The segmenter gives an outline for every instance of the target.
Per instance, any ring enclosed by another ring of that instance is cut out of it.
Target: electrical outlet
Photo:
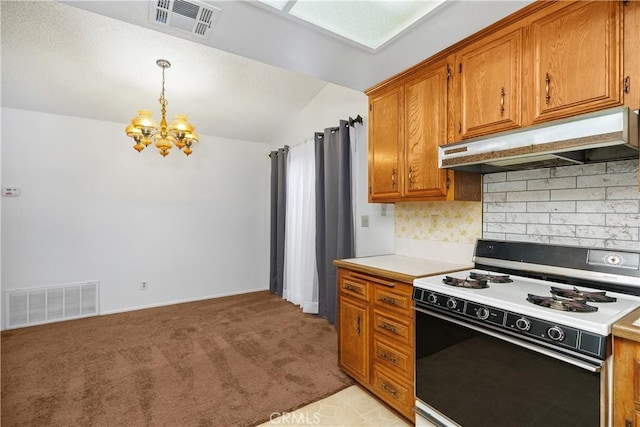
[[[361,218],[361,226],[364,227],[369,227],[369,216],[367,215],[362,215]]]
[[[147,281],[142,281],[140,284],[140,290],[148,290],[148,287],[149,285]]]

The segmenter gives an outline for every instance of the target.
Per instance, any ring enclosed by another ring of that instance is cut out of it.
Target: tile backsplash
[[[395,235],[397,239],[408,239],[430,241],[460,243],[474,243],[482,231],[482,204],[478,202],[442,202],[412,202],[395,204]]]
[[[640,192],[638,186],[638,160],[629,160],[582,165],[497,173],[483,175],[482,236],[488,238],[595,247],[640,250]]]

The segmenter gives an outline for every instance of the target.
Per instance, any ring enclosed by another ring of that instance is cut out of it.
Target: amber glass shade
[[[174,133],[178,140],[182,140],[185,136],[187,134],[192,132],[194,128],[188,121],[186,115],[175,115],[174,119],[168,127],[168,130],[173,133]]]
[[[158,129],[158,125],[157,121],[153,118],[151,112],[147,110],[138,110],[138,116],[132,119],[131,123],[136,129],[140,130],[145,137],[149,137]]]

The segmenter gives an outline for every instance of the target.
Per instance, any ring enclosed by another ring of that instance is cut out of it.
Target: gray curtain
[[[336,269],[333,263],[334,259],[350,258],[354,256],[354,234],[352,217],[351,172],[350,143],[348,122],[342,119],[338,127],[325,129],[324,133],[315,133],[316,165],[316,254],[319,290],[319,314],[333,324],[336,320],[337,300],[337,284]]]
[[[270,292],[282,296],[283,292],[284,264],[285,238],[286,189],[286,172],[287,158],[289,147],[286,146],[268,154],[271,160],[271,221],[270,252]]]

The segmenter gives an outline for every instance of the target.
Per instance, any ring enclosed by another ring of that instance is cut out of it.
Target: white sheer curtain
[[[299,145],[289,148],[287,172],[287,202],[286,209],[284,277],[283,298],[301,307],[304,312],[318,314],[318,282],[316,264],[316,230],[315,151],[314,139],[310,139]]]

